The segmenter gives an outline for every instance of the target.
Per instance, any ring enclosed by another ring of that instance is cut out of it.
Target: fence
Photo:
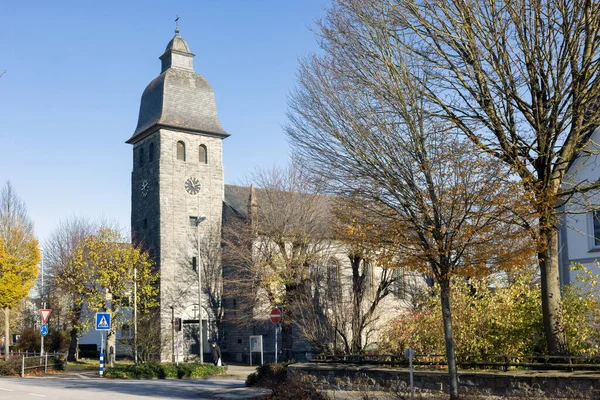
[[[47,373],[49,367],[55,369],[60,369],[64,368],[66,358],[66,354],[59,353],[53,352],[55,353],[45,353],[42,355],[31,355],[31,353],[14,353],[13,356],[21,355],[21,377],[24,377],[26,370],[44,369],[44,373]]]
[[[511,355],[484,355],[466,354],[456,356],[456,363],[458,367],[468,369],[500,369],[505,371],[509,369],[565,370],[600,370],[600,357],[576,356],[522,355],[517,356]],[[382,365],[408,367],[409,360],[402,355],[321,355],[309,360],[314,363],[342,363],[361,364]],[[415,354],[412,365],[424,367],[447,367],[446,356],[437,354]]]

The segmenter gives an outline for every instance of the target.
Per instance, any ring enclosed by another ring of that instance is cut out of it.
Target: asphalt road
[[[244,382],[238,379],[157,380],[120,380],[98,379],[74,379],[54,377],[44,377],[42,378],[0,378],[0,399],[21,400],[37,400],[41,399],[54,400],[77,400],[132,399],[148,398],[163,399],[248,399],[255,398],[262,392],[258,389],[244,388]]]

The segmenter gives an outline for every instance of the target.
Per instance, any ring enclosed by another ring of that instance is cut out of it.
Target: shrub
[[[476,356],[470,360],[476,361],[479,355],[504,354],[516,356],[538,353],[545,349],[540,292],[539,287],[531,283],[531,276],[526,273],[515,273],[513,281],[509,286],[505,280],[489,277],[478,279],[456,279],[452,282],[451,299],[454,336],[457,356],[463,355]],[[408,347],[414,348],[417,354],[445,354],[445,348],[439,292],[439,288],[435,286],[430,297],[421,309],[398,317],[384,334],[382,350],[387,353],[402,354],[404,349]]]
[[[159,363],[144,363],[124,366],[120,365],[107,369],[105,376],[108,378],[118,378],[125,379],[129,378],[140,379],[146,379],[191,378],[195,378],[225,374],[225,367],[217,367],[211,364],[206,364],[184,363],[177,365],[169,363],[157,364]]]
[[[265,387],[272,389],[283,383],[287,377],[287,367],[292,362],[285,362],[277,364],[268,363],[258,367],[255,372],[249,375],[246,380],[246,386],[250,387],[254,386]]]
[[[8,361],[0,360],[0,376],[13,376],[20,375],[21,371],[21,367],[22,361],[20,357],[12,357]]]
[[[279,364],[265,364],[257,368],[256,372],[249,375],[246,381],[246,386],[251,387],[255,386],[260,387],[264,387],[272,390],[272,396],[269,398],[280,400],[293,400],[297,399],[316,400],[324,400],[327,398],[317,392],[314,386],[289,377],[287,375],[287,368],[292,361]]]

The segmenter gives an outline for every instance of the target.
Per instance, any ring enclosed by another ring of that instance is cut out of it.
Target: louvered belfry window
[[[199,162],[202,164],[207,164],[207,149],[205,145],[200,145],[199,148]]]
[[[186,160],[185,151],[185,146],[184,142],[180,141],[178,141],[177,144],[177,159],[185,161]]]

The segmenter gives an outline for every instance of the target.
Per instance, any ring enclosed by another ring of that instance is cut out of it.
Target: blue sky
[[[141,94],[148,83],[161,72],[159,57],[174,34],[174,18],[179,14],[180,32],[195,55],[194,68],[213,85],[221,124],[231,135],[224,143],[223,153],[226,183],[239,183],[254,169],[288,164],[289,150],[282,127],[286,121],[286,97],[294,87],[298,58],[318,50],[318,46],[310,29],[328,6],[328,0],[279,1],[269,0],[110,1],[94,2],[72,1],[28,1],[6,0],[0,14],[0,71],[7,70],[0,80],[0,185],[9,180],[26,204],[39,238],[43,241],[63,217],[82,216],[115,220],[125,231],[130,227],[130,177],[132,166],[132,148],[125,143],[136,127]]]

